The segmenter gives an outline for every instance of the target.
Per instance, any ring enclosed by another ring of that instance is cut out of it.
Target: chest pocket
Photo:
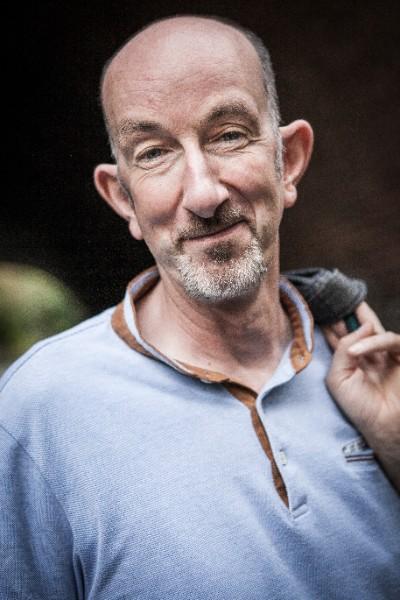
[[[370,448],[365,440],[362,436],[360,436],[350,441],[342,447],[342,453],[347,466],[350,472],[357,474],[361,474],[363,472],[370,472],[379,471],[378,464],[374,451]]]
[[[360,436],[346,444],[342,449],[343,454],[345,459],[347,463],[362,462],[368,462],[375,461],[375,455],[373,451],[367,444],[363,437]]]

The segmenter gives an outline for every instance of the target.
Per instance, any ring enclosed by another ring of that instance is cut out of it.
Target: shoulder
[[[103,397],[111,379],[118,380],[118,373],[125,369],[128,362],[134,371],[137,360],[141,358],[126,345],[113,330],[111,324],[112,308],[70,329],[36,344],[10,367],[0,380],[0,422],[9,422],[17,418],[27,423],[33,418],[44,421],[49,412],[57,413],[61,419],[70,413],[79,411],[87,404],[93,403],[95,399]]]
[[[16,379],[21,381],[35,373],[36,377],[42,372],[41,379],[44,372],[50,375],[54,369],[69,367],[81,363],[89,349],[93,352],[93,345],[104,342],[109,335],[108,330],[112,308],[83,322],[72,328],[37,343],[19,358],[4,374],[0,380],[0,392],[3,393],[5,389],[12,385]],[[35,383],[30,378],[30,384]]]

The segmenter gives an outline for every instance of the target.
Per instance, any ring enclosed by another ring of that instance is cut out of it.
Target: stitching
[[[12,439],[28,458],[35,468],[35,469],[39,474],[49,492],[59,506],[63,513],[68,524],[71,534],[71,538],[73,541],[73,531],[68,517],[63,505],[51,487],[50,484],[33,458],[26,448],[16,439],[14,435],[5,428],[3,424],[0,423],[0,427],[5,433],[8,436]]]

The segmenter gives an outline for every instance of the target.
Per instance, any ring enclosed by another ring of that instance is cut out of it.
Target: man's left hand
[[[400,491],[400,335],[385,331],[374,323],[367,322],[354,332],[343,337],[338,341],[327,380],[327,384],[336,401],[373,449],[387,474],[396,488]]]

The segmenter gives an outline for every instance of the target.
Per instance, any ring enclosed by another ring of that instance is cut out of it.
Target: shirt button
[[[284,450],[280,450],[279,455],[280,457],[280,461],[283,466],[286,466],[288,462],[286,452],[285,454]]]

